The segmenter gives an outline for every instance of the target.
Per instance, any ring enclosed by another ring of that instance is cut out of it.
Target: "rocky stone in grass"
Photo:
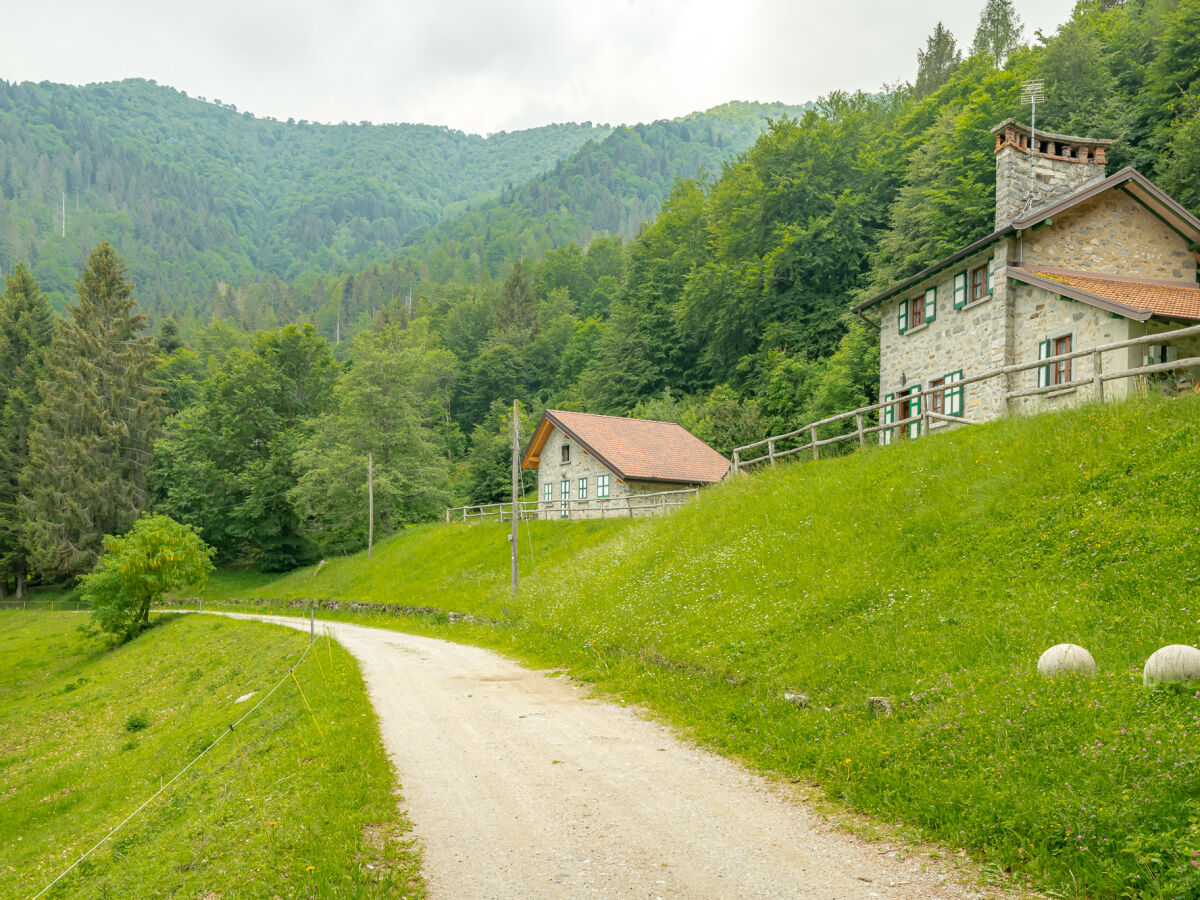
[[[1200,649],[1188,645],[1174,644],[1165,646],[1154,652],[1145,663],[1143,673],[1143,681],[1146,686],[1152,686],[1164,682],[1200,682]]]
[[[886,717],[892,715],[894,708],[892,700],[887,697],[877,696],[867,697],[867,706],[868,710],[873,716],[880,717]]]
[[[783,699],[787,702],[801,708],[808,708],[810,701],[809,697],[805,692],[792,691],[788,691],[783,693]]]
[[[1069,643],[1061,643],[1048,648],[1038,660],[1037,667],[1039,674],[1045,677],[1054,677],[1063,673],[1073,673],[1095,675],[1096,665],[1093,657],[1084,647]]]

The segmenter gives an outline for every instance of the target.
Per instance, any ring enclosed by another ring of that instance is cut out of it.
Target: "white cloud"
[[[835,89],[872,89],[914,77],[916,51],[938,20],[947,23],[962,45],[970,44],[980,5],[941,0],[914,0],[904,3],[813,0],[507,0],[445,0],[441,2],[224,0],[183,7],[172,3],[118,0],[103,5],[79,0],[47,0],[8,10],[3,78],[81,83],[141,76],[260,114],[323,121],[429,122],[479,132],[516,129],[556,121],[634,122],[674,116],[734,99],[803,102]],[[1051,33],[1070,13],[1074,0],[1017,0],[1029,37],[1037,27]]]

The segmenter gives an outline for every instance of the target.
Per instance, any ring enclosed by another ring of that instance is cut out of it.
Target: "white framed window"
[[[585,500],[588,498],[588,477],[582,477],[578,479],[578,499]]]
[[[610,495],[610,476],[607,474],[596,475],[596,497],[599,499],[607,499]]]
[[[554,489],[553,482],[548,481],[543,484],[543,500],[547,503],[552,503],[554,498]]]
[[[560,481],[560,514],[561,518],[568,518],[568,510],[570,494],[570,481],[567,477]]]

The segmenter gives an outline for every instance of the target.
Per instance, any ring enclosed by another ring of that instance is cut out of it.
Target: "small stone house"
[[[548,519],[594,518],[622,515],[651,515],[669,510],[687,499],[687,494],[663,493],[720,482],[730,466],[726,458],[675,423],[547,409],[522,457],[522,468],[537,471],[539,486],[538,517]]]
[[[933,414],[992,420],[1007,413],[1047,409],[1094,397],[1092,356],[1079,357],[954,389],[954,382],[1004,366],[1042,359],[1200,323],[1200,288],[1197,284],[1197,261],[1200,256],[1200,220],[1132,167],[1105,176],[1106,152],[1112,141],[1038,132],[1034,140],[1028,126],[1010,119],[995,127],[996,191],[995,231],[853,308],[859,316],[878,315],[880,332],[880,402],[899,401],[883,410],[883,424],[920,415],[920,398],[905,396],[945,385],[945,392],[928,397]],[[1100,354],[1101,370],[1110,373],[1149,363],[1200,356],[1200,340],[1185,339],[1184,344],[1141,345]],[[1106,382],[1104,396],[1117,398],[1134,388],[1133,378]],[[1062,389],[1018,399],[1008,394],[1057,385]],[[921,424],[914,421],[894,437],[917,437]],[[932,421],[931,429],[953,423]]]

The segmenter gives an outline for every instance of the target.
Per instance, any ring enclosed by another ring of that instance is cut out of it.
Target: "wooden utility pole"
[[[519,414],[518,401],[514,398],[513,409],[512,479],[512,527],[510,539],[511,547],[511,564],[512,594],[516,597],[518,590],[518,556],[519,486],[520,475],[519,462]]]
[[[373,454],[368,454],[368,513],[369,517],[368,532],[368,559],[372,557],[374,516],[373,507]]]

